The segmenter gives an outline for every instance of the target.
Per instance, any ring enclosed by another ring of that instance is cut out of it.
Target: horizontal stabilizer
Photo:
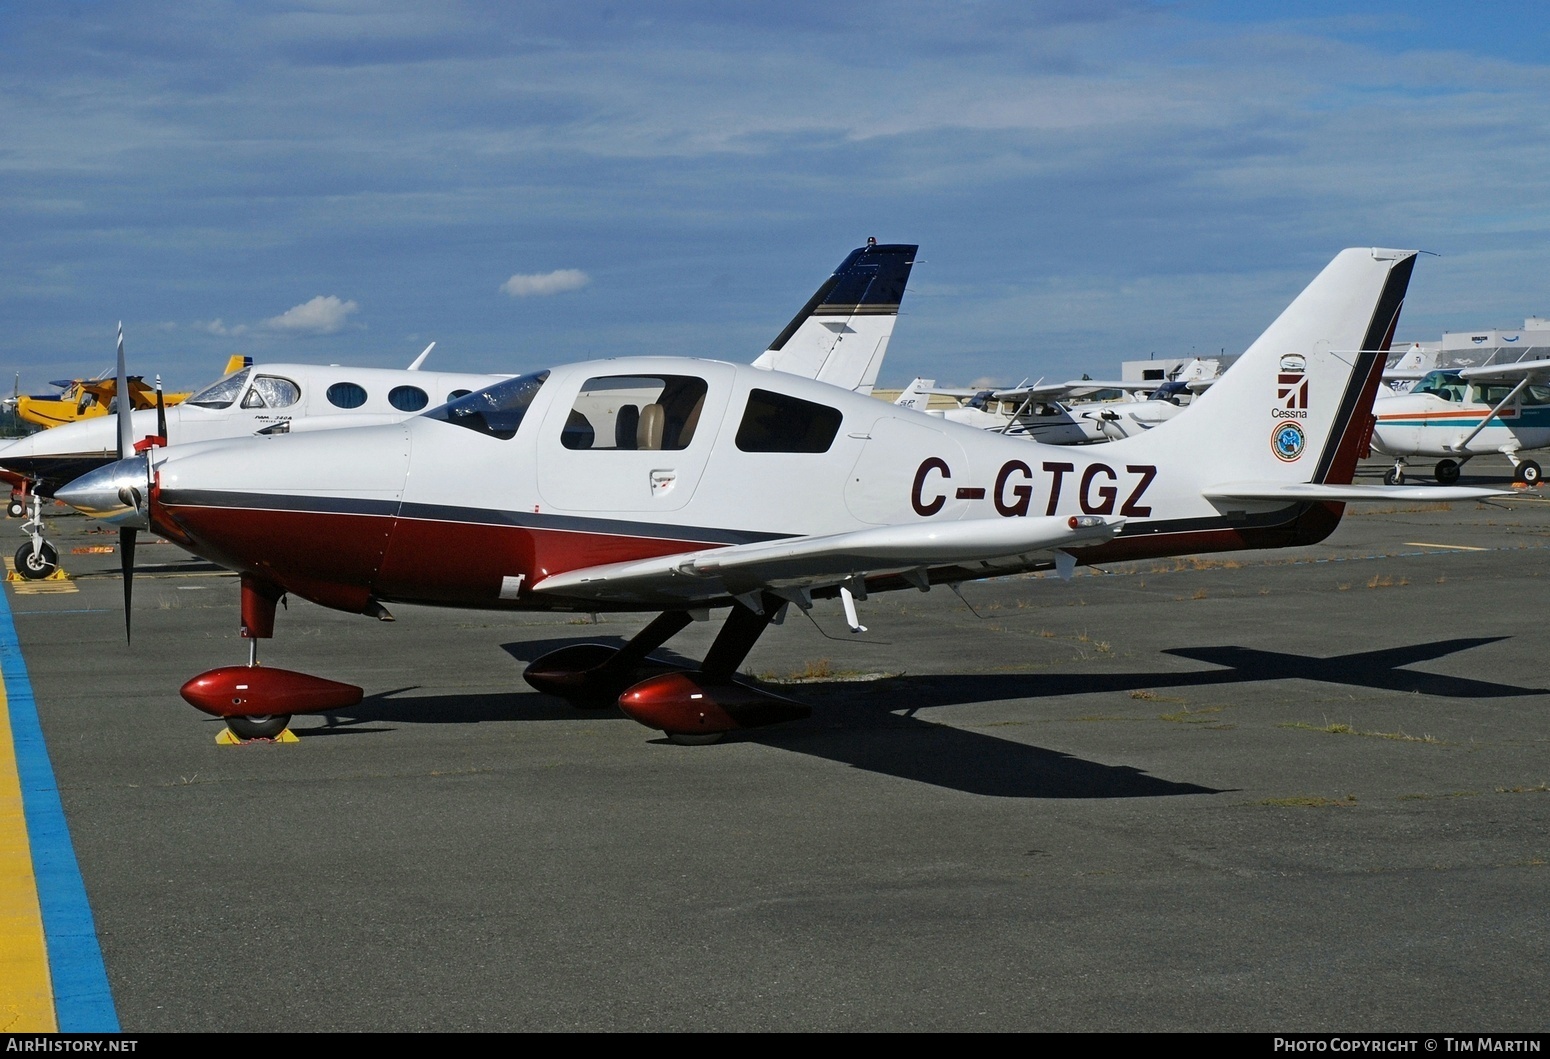
[[[706,601],[765,588],[827,586],[856,577],[998,559],[1103,543],[1113,538],[1124,525],[1124,518],[1083,515],[987,519],[881,527],[823,536],[811,536],[709,549],[687,554],[566,571],[546,578],[533,587],[541,593],[601,600],[655,594],[690,601]]]
[[[1212,487],[1204,491],[1206,498],[1212,500],[1300,501],[1361,502],[1378,501],[1416,501],[1437,502],[1479,500],[1514,495],[1509,491],[1477,487],[1352,484],[1336,484],[1257,482],[1242,482]]]

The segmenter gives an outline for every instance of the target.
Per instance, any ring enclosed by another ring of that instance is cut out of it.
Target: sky
[[[1550,13],[1532,3],[985,0],[808,2],[504,3],[0,2],[0,372],[28,391],[111,367],[116,323],[123,321],[130,369],[183,389],[212,381],[233,352],[263,360],[403,367],[435,340],[429,367],[514,373],[591,357],[657,353],[753,360],[845,256],[868,237],[922,246],[879,384],[898,387],[923,374],[945,385],[1115,375],[1124,359],[1242,351],[1341,247],[1369,245],[1423,249],[1397,338],[1426,340],[1550,313]]]

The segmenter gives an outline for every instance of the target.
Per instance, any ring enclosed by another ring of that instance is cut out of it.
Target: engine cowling
[[[730,682],[712,682],[699,673],[679,671],[648,678],[628,688],[619,698],[619,708],[637,722],[672,736],[697,736],[765,726],[808,717],[812,711],[806,705],[744,685]]]

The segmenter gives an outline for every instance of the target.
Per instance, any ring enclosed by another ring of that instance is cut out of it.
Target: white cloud
[[[513,297],[546,296],[579,289],[589,284],[592,280],[585,272],[577,269],[561,269],[543,274],[514,274],[499,289]]]
[[[338,332],[344,327],[347,317],[358,310],[358,303],[352,300],[343,301],[335,295],[316,297],[266,321],[266,326],[274,330],[313,334],[330,334]]]
[[[231,337],[243,335],[248,331],[247,325],[238,324],[228,327],[220,317],[208,322],[194,325],[212,335]]]

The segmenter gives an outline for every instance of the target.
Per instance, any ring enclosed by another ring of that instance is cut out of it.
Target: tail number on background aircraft
[[[1048,476],[1048,496],[1045,515],[1056,515],[1065,488],[1074,487],[1081,510],[1084,514],[1113,515],[1122,490],[1126,496],[1117,513],[1129,517],[1148,517],[1152,508],[1139,502],[1157,475],[1157,467],[1150,465],[1125,465],[1123,482],[1114,468],[1102,463],[1088,464],[1078,479],[1074,463],[1044,462],[1041,469]],[[1002,465],[996,477],[991,495],[996,511],[1004,517],[1021,517],[1029,514],[1033,498],[1035,472],[1022,460],[1011,460]],[[921,463],[914,477],[911,499],[913,509],[919,516],[928,517],[941,511],[946,504],[951,473],[949,465],[941,458],[931,457]],[[953,494],[960,500],[984,499],[986,491],[983,487],[957,487]]]

